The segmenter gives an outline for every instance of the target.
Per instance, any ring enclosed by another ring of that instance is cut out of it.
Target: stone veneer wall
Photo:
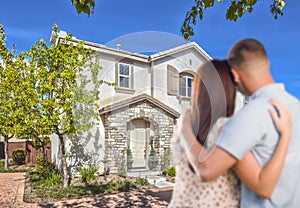
[[[164,155],[164,148],[170,148],[170,141],[173,131],[173,127],[176,118],[172,115],[162,109],[159,108],[146,100],[134,104],[127,106],[104,115],[102,118],[104,123],[105,131],[105,155],[108,160],[107,165],[110,168],[111,172],[116,172],[118,167],[117,161],[119,161],[126,156],[127,140],[127,123],[134,119],[143,119],[150,122],[152,124],[154,135],[154,148],[158,155]]]

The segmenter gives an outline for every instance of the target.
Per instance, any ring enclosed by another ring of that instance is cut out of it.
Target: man
[[[290,145],[282,171],[277,184],[272,194],[266,194],[264,198],[258,196],[243,184],[242,186],[241,207],[298,207],[300,203],[300,130],[300,103],[296,98],[286,92],[283,85],[275,83],[270,72],[270,64],[264,46],[256,40],[252,39],[245,39],[236,43],[230,50],[228,56],[228,61],[230,65],[234,79],[240,91],[247,96],[252,96],[247,105],[231,118],[225,126],[216,148],[210,155],[207,160],[201,162],[198,172],[200,172],[201,178],[206,181],[210,181],[215,179],[228,169],[232,167],[250,151],[252,152],[259,163],[263,168],[266,165],[272,156],[278,143],[279,135],[275,128],[268,111],[271,107],[268,101],[272,99],[278,100],[285,104],[292,113],[293,121],[293,130]],[[180,132],[187,138],[191,135],[191,128],[183,127]],[[188,123],[189,116],[184,116],[183,121],[184,124]],[[236,168],[238,176],[243,177],[243,172]],[[190,149],[195,144],[185,141],[188,145]],[[188,158],[192,160],[196,158]]]

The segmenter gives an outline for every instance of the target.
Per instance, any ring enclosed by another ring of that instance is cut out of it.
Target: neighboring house
[[[97,43],[86,42],[85,45],[90,48],[98,55],[102,69],[99,79],[115,83],[114,87],[103,85],[100,88],[100,107],[99,111],[100,119],[99,123],[93,128],[86,140],[79,138],[75,140],[69,139],[68,147],[70,154],[69,162],[76,166],[76,164],[85,164],[92,163],[103,167],[104,161],[113,173],[118,170],[119,162],[125,158],[127,148],[132,149],[133,161],[133,168],[139,168],[148,169],[148,164],[147,159],[152,144],[158,156],[163,157],[170,147],[170,141],[176,119],[190,106],[191,96],[191,90],[194,74],[200,66],[211,58],[197,43],[192,42],[164,51],[148,56],[141,54],[133,53],[123,50],[119,46],[116,48],[111,48]],[[52,139],[52,157],[55,162],[59,156],[57,139]],[[51,36],[51,42],[55,44],[61,38],[65,36],[66,32],[60,32],[58,37]],[[238,106],[242,106],[243,102],[243,97],[239,95],[237,101]],[[79,147],[74,148],[74,142],[79,144]],[[79,40],[74,38],[72,39],[75,43]],[[85,159],[89,161],[81,161]]]

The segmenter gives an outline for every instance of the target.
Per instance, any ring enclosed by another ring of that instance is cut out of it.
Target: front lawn
[[[68,188],[63,188],[63,180],[61,174],[53,163],[49,163],[43,158],[38,158],[36,167],[31,169],[26,180],[26,184],[24,197],[24,201],[33,203],[50,202],[59,201],[67,199],[75,198],[100,194],[112,193],[113,192],[128,191],[132,189],[153,188],[146,179],[120,176],[116,174],[109,174],[105,176],[95,174],[95,167],[79,168],[81,178],[74,178]]]

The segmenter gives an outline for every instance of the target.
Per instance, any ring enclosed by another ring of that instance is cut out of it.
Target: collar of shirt
[[[275,84],[270,84],[263,87],[259,89],[254,93],[253,94],[250,98],[250,100],[252,100],[262,96],[264,96],[264,94],[268,94],[275,91],[275,92],[279,90],[280,91],[285,89],[284,84],[282,83],[273,83]]]

